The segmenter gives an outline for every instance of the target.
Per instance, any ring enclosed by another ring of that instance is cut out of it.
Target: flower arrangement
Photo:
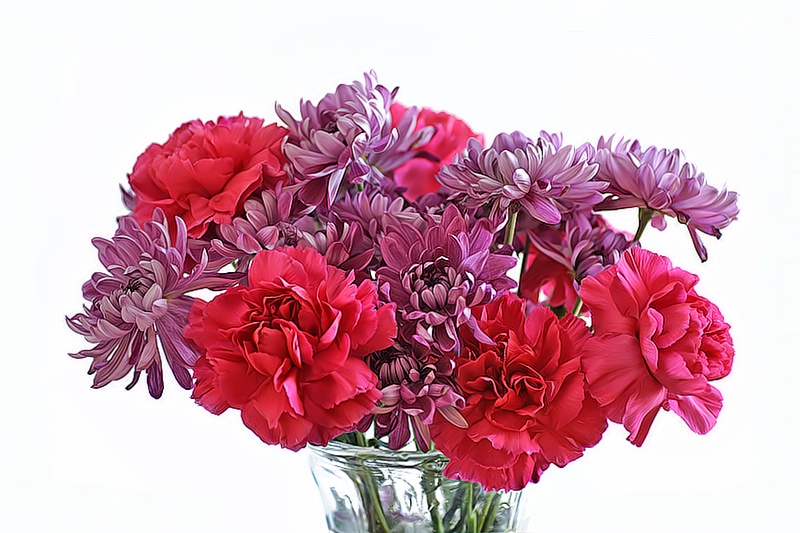
[[[136,162],[121,195],[128,210],[112,239],[93,239],[104,268],[82,286],[88,305],[66,323],[94,346],[71,355],[89,359],[94,388],[127,378],[131,389],[144,372],[151,396],[162,396],[164,363],[197,403],[216,415],[232,408],[262,441],[294,450],[335,441],[440,451],[449,459],[443,475],[479,484],[487,491],[518,490],[537,481],[550,465],[565,466],[599,441],[609,421],[624,425],[633,444],[642,445],[657,414],[671,410],[700,435],[713,428],[722,405],[721,393],[710,383],[729,374],[734,353],[729,328],[718,307],[695,291],[698,278],[638,244],[647,225],[663,230],[670,218],[685,226],[701,261],[708,259],[699,234],[715,237],[737,217],[736,193],[712,187],[680,151],[644,147],[637,141],[609,138],[573,147],[558,134],[502,133],[489,143],[461,120],[447,113],[404,106],[369,72],[363,80],[341,85],[318,102],[300,101],[299,116],[275,106],[281,125],[242,115],[183,124],[162,144],[151,144]],[[604,211],[638,209],[639,224],[633,235],[613,228],[603,217]],[[195,294],[200,288],[219,293],[207,302]]]

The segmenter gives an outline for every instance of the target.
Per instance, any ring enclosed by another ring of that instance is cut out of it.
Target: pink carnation
[[[409,201],[413,201],[419,197],[436,192],[440,189],[441,185],[435,178],[442,165],[451,163],[456,155],[466,148],[467,142],[470,138],[476,138],[483,144],[484,139],[482,134],[477,134],[462,120],[446,112],[436,112],[429,108],[422,108],[417,116],[416,131],[426,127],[434,127],[434,134],[430,141],[419,149],[438,158],[438,162],[422,157],[413,158],[394,170],[394,178],[398,185],[406,188],[404,195]],[[393,123],[399,123],[401,119],[408,109],[401,104],[394,102],[390,109]]]
[[[355,428],[359,421],[371,412],[381,395],[376,387],[377,378],[363,359],[371,353],[391,346],[397,333],[394,304],[379,307],[375,283],[368,280],[357,286],[353,282],[353,275],[326,264],[323,256],[311,248],[279,248],[259,252],[252,261],[248,274],[248,286],[233,287],[207,303],[198,300],[192,309],[185,335],[196,343],[202,354],[194,368],[195,385],[193,397],[211,412],[218,414],[229,408],[241,410],[243,422],[265,442],[297,450],[308,444],[326,445],[330,439]]]
[[[705,434],[714,426],[722,405],[722,395],[709,382],[729,374],[734,353],[728,326],[715,305],[695,292],[696,276],[673,266],[667,258],[640,248],[632,248],[624,252],[619,262],[596,276],[585,279],[581,286],[580,295],[591,311],[595,336],[586,343],[583,364],[591,394],[598,400],[611,420],[623,424],[630,433],[629,440],[638,446],[642,444],[659,409],[674,410],[696,433]]]

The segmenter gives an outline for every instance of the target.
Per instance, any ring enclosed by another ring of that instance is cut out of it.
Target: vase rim
[[[394,462],[427,462],[439,460],[447,463],[447,459],[439,450],[433,450],[426,452],[415,450],[394,450],[384,445],[385,447],[360,446],[337,441],[330,441],[326,446],[308,445],[308,448],[315,454],[326,456],[334,456],[340,458],[350,458],[357,456],[367,459],[380,461],[382,460]]]

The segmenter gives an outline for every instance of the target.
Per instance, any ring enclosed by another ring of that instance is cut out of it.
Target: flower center
[[[412,354],[406,353],[400,346],[394,345],[384,350],[377,351],[370,355],[370,367],[376,369],[379,379],[381,387],[394,384],[401,384],[408,379],[410,371],[414,370],[419,371],[419,364]]]
[[[129,295],[136,293],[144,295],[153,283],[153,282],[137,270],[130,270],[125,272],[128,279],[125,285],[121,289],[121,293]]]
[[[414,308],[423,311],[444,311],[450,314],[448,310],[455,311],[458,295],[466,297],[471,284],[470,280],[464,278],[456,269],[451,266],[448,258],[440,255],[437,259],[412,265],[403,278],[404,287],[412,296],[411,301]]]
[[[276,224],[283,238],[283,246],[292,247],[297,245],[301,239],[300,231],[292,224],[283,221]]]

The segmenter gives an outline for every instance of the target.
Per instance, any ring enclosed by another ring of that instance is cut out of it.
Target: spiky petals
[[[419,229],[426,228],[426,222],[415,208],[404,206],[403,198],[397,197],[392,199],[379,192],[359,191],[352,195],[348,194],[335,203],[331,210],[336,215],[330,218],[338,218],[352,227],[357,226],[361,229],[364,239],[373,249],[373,256],[369,266],[369,270],[375,271],[384,263],[380,250],[380,244],[389,228],[403,223],[407,223]]]
[[[737,205],[738,194],[723,188],[721,191],[706,183],[703,173],[685,160],[682,151],[661,149],[652,146],[643,151],[638,141],[621,140],[614,145],[613,136],[607,140],[600,138],[594,158],[600,165],[596,180],[608,182],[611,195],[599,205],[597,209],[614,209],[637,207],[654,211],[652,225],[660,229],[665,227],[664,215],[671,216],[686,225],[698,256],[705,262],[707,258],[707,251],[699,238],[698,231],[719,239],[722,230],[735,220],[739,211]]]
[[[437,412],[451,423],[463,428],[468,425],[459,412],[464,406],[464,400],[458,393],[452,375],[455,364],[451,358],[441,354],[435,355],[428,349],[418,344],[413,346],[398,341],[391,348],[373,353],[369,359],[370,366],[378,375],[382,398],[375,412],[375,435],[379,438],[389,435],[389,446],[393,449],[401,449],[411,437],[410,424],[416,442],[421,450],[429,451],[431,442],[429,427]]]
[[[377,377],[362,359],[369,354],[391,346],[397,333],[393,304],[379,307],[375,284],[369,280],[355,286],[352,275],[325,263],[324,257],[312,248],[278,248],[257,253],[248,271],[248,285],[232,288],[205,304],[201,303],[192,308],[192,319],[185,334],[200,347],[202,355],[195,368],[195,399],[211,412],[219,413],[229,408],[241,410],[243,422],[265,442],[296,450],[308,444],[325,445],[331,439],[354,428],[374,407],[381,394],[376,387]]]
[[[443,185],[456,193],[456,197],[470,207],[491,205],[494,214],[507,210],[510,205],[517,204],[534,219],[549,224],[556,224],[561,221],[562,215],[577,208],[588,209],[602,200],[601,192],[608,184],[591,181],[597,170],[597,165],[587,161],[587,154],[582,153],[576,156],[575,149],[570,145],[560,146],[560,137],[544,134],[535,142],[518,131],[511,134],[500,134],[495,138],[491,147],[485,149],[477,140],[469,140],[465,154],[459,157],[453,164],[443,167],[437,178]]]
[[[466,400],[466,407],[461,412],[470,427],[462,429],[436,416],[431,431],[436,446],[451,460],[443,473],[448,476],[479,483],[487,490],[519,490],[532,480],[538,481],[542,472],[552,463],[562,467],[581,456],[584,450],[598,442],[607,424],[597,402],[586,392],[584,376],[580,366],[580,354],[590,334],[584,322],[569,315],[560,321],[549,308],[538,307],[525,317],[525,301],[511,294],[505,294],[489,305],[472,309],[479,326],[495,343],[489,344],[476,339],[466,327],[459,330],[464,340],[461,357],[456,360],[456,381]]]
[[[169,217],[179,216],[185,221],[189,237],[200,238],[212,224],[229,224],[234,217],[242,214],[243,205],[248,196],[263,185],[272,187],[287,180],[281,146],[287,130],[275,124],[264,126],[263,119],[245,117],[241,114],[234,117],[220,117],[217,122],[190,121],[178,128],[163,145],[152,143],[137,160],[128,180],[136,197],[125,202],[133,205],[134,216],[141,223],[149,222],[155,209],[160,207]]]
[[[591,394],[599,401],[610,420],[623,424],[630,433],[629,440],[638,446],[642,444],[656,415],[662,408],[675,411],[693,431],[704,435],[714,426],[722,405],[721,393],[707,382],[726,376],[730,370],[734,352],[728,327],[716,306],[695,292],[696,276],[672,266],[668,259],[640,248],[633,248],[624,252],[619,262],[596,276],[585,279],[579,292],[591,312],[595,336],[586,343],[583,364]]]
[[[97,346],[71,355],[78,358],[93,358],[89,373],[95,374],[93,387],[98,388],[134,372],[132,388],[142,371],[146,372],[149,392],[154,397],[160,397],[163,390],[163,379],[159,340],[166,360],[179,384],[186,389],[192,388],[188,370],[200,354],[183,339],[182,332],[194,299],[186,294],[201,288],[217,290],[230,286],[241,276],[234,274],[219,274],[207,268],[207,256],[203,253],[198,264],[188,257],[186,228],[182,219],[176,218],[174,224],[177,236],[173,242],[163,211],[156,209],[153,220],[141,225],[132,217],[121,217],[117,231],[111,240],[97,238],[92,241],[98,251],[98,257],[108,271],[95,273],[83,286],[83,295],[92,305],[67,320],[69,327]]]
[[[236,261],[237,270],[245,272],[252,258],[258,251],[274,249],[279,246],[294,246],[304,238],[304,229],[314,230],[316,222],[307,216],[311,209],[297,207],[292,190],[283,187],[279,182],[273,190],[265,189],[261,191],[260,198],[252,197],[244,202],[244,217],[238,217],[230,224],[218,225],[217,232],[221,238],[211,240],[211,250],[228,262]]]
[[[339,85],[333,93],[326,95],[317,105],[301,100],[299,121],[277,104],[276,112],[288,126],[290,134],[284,146],[284,151],[294,177],[299,184],[299,198],[309,206],[328,206],[334,201],[342,184],[378,183],[387,172],[414,156],[414,150],[428,142],[433,132],[432,127],[415,131],[417,110],[393,127],[390,107],[395,93],[378,83],[374,72],[364,74],[364,83],[356,81],[348,85]]]
[[[498,293],[516,285],[505,273],[517,262],[513,257],[490,251],[494,240],[492,231],[480,221],[468,229],[466,219],[454,205],[449,205],[439,220],[430,219],[428,228],[423,232],[406,223],[388,227],[386,236],[380,243],[381,252],[386,265],[378,270],[378,283],[386,300],[397,303],[400,320],[416,327],[415,339],[442,352],[458,351],[459,342],[458,327],[465,324],[477,335],[489,342],[479,331],[468,307],[489,303]]]
[[[371,279],[368,267],[373,260],[375,249],[371,240],[365,237],[362,226],[357,223],[349,223],[342,220],[334,213],[329,213],[329,220],[324,230],[318,231],[313,234],[305,233],[302,242],[314,248],[324,255],[327,263],[346,271],[352,271],[357,283]]]

